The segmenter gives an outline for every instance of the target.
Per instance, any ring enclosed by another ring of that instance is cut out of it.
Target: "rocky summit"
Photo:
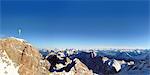
[[[42,60],[41,54],[38,52],[39,51],[27,42],[25,40],[12,37],[10,37],[8,38],[0,39],[0,75],[48,75],[49,63],[48,64],[47,60]]]

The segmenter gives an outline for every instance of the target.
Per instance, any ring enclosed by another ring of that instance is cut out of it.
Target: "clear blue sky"
[[[109,48],[109,47],[116,48],[150,48],[150,34],[149,29],[150,31],[149,24],[149,2],[145,0],[146,1],[139,1],[134,0],[130,1],[109,0],[105,1],[94,1],[90,0],[86,1],[87,0],[77,1],[60,1],[62,0],[53,1],[43,0],[45,1],[40,0],[36,1],[14,1],[8,0],[10,1],[2,1],[1,4],[2,11],[1,12],[1,20],[2,18],[0,37],[7,36],[13,36],[23,38],[27,40],[35,46],[39,48],[100,48],[104,47]],[[16,30],[20,28],[22,29],[22,33],[19,37]]]

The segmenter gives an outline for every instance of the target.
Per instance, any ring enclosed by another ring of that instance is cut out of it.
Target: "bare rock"
[[[24,40],[16,38],[10,37],[12,38],[8,38],[2,39],[0,41],[0,49],[1,51],[5,51],[9,58],[19,66],[19,70],[18,71],[20,75],[48,75],[48,66],[45,66],[49,64],[48,63],[44,63],[46,62],[46,60],[42,60],[42,58],[40,54],[36,48],[35,48]],[[40,62],[43,61],[44,61],[44,62]]]
[[[92,70],[89,70],[87,66],[83,64],[80,60],[76,58],[75,60],[74,58],[75,64],[71,69],[69,72],[64,72],[66,71],[60,72],[51,72],[50,75],[93,75],[93,74]]]
[[[71,70],[72,72],[73,70],[75,74],[73,75],[93,75],[93,74],[92,70],[89,70],[87,66],[80,61],[80,60],[76,58],[77,59],[74,59],[76,64],[75,65]]]

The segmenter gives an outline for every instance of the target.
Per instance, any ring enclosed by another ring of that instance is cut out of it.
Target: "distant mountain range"
[[[16,38],[12,37],[7,37],[9,38],[4,38],[0,39],[0,75],[150,75],[150,49],[119,49],[101,50],[89,49],[89,50],[69,49],[54,49],[50,50],[44,49],[39,49],[39,50],[35,48],[29,43],[23,39]]]
[[[92,70],[94,74],[103,75],[149,75],[150,73],[150,49],[129,49],[125,50],[123,49],[105,50],[91,50],[93,49],[87,50],[69,49],[60,50],[62,49],[53,50],[48,50],[42,49],[38,51],[42,54],[44,58],[45,57],[48,55],[50,56],[54,54],[55,55],[60,58],[64,58],[68,57],[69,59],[73,60],[77,58],[83,63],[91,70]]]

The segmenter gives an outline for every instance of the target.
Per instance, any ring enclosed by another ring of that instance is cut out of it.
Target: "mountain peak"
[[[0,52],[1,52],[0,54],[4,54],[2,53],[6,52],[5,55],[6,57],[7,55],[9,60],[10,59],[14,64],[15,62],[18,68],[19,68],[17,72],[20,74],[18,75],[42,75],[44,72],[44,75],[48,75],[48,68],[47,70],[45,65],[41,65],[44,64],[46,64],[46,62],[41,62],[46,60],[42,60],[41,54],[40,54],[36,48],[32,47],[32,45],[31,45],[26,41],[23,39],[21,39],[13,37],[9,37],[7,38],[2,38],[0,41]],[[10,68],[7,66],[2,67],[5,69]],[[7,73],[8,75],[12,73]],[[17,74],[12,74],[15,75]]]

